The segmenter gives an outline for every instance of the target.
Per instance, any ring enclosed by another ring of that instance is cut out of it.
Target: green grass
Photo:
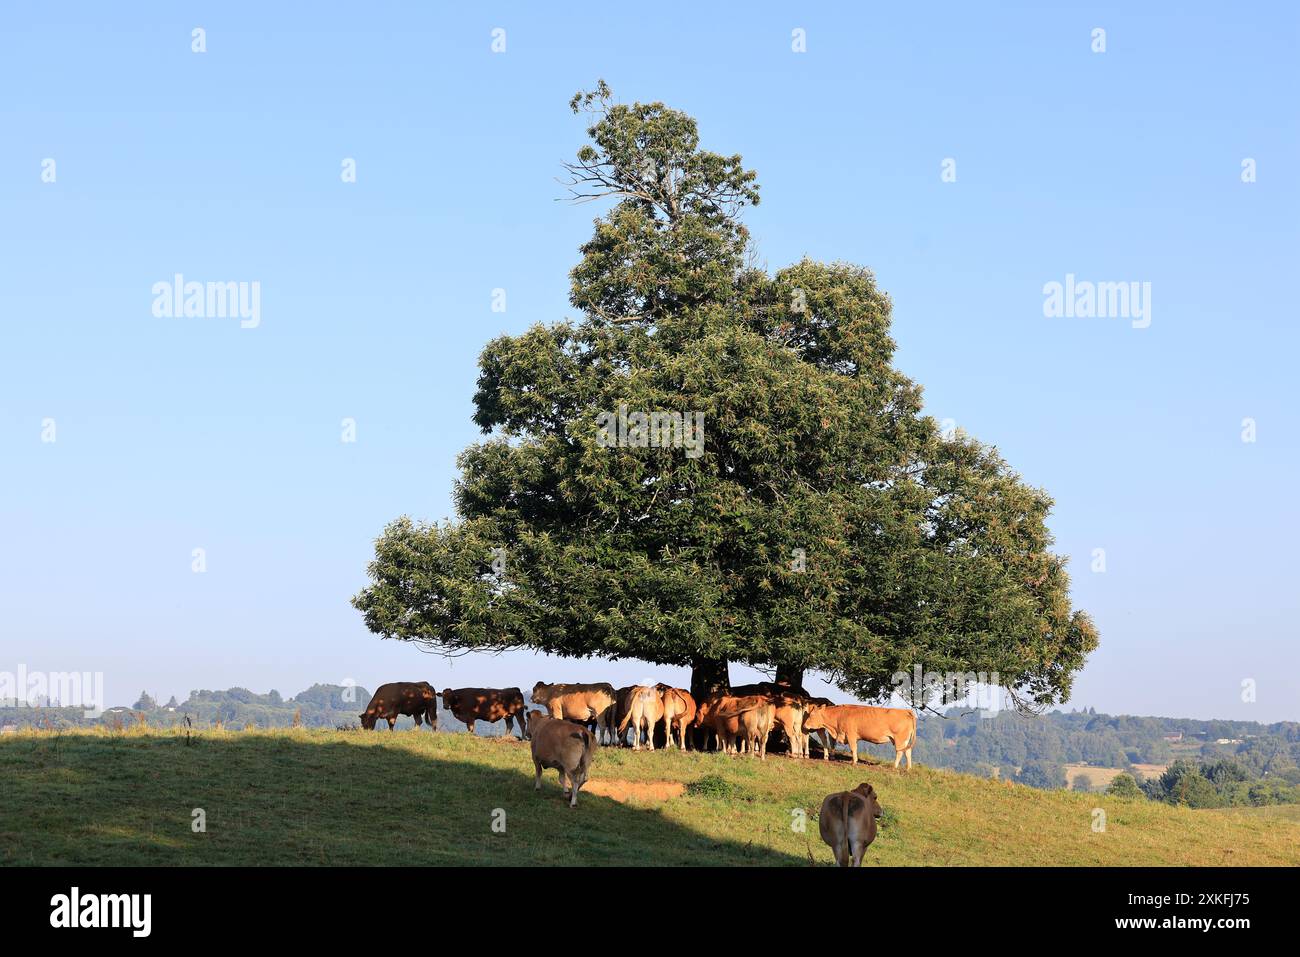
[[[264,864],[801,865],[832,862],[817,833],[816,812],[824,795],[870,780],[885,811],[881,830],[865,861],[870,865],[1025,865],[1300,864],[1300,818],[1286,811],[1196,811],[1097,795],[1040,791],[919,766],[907,774],[888,767],[770,757],[764,764],[744,756],[603,749],[596,754],[592,781],[680,782],[687,790],[676,798],[624,803],[585,793],[574,810],[562,802],[555,771],[547,772],[537,795],[527,745],[459,734],[352,732],[298,729],[261,732],[201,731],[191,747],[176,732],[25,732],[0,738],[0,865],[91,864]],[[194,808],[206,811],[207,833],[192,832]],[[1094,808],[1106,812],[1105,832],[1093,831]],[[506,832],[492,829],[502,810]],[[808,823],[804,832],[791,828],[802,816]]]

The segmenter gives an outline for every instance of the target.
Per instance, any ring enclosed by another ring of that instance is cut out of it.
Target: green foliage
[[[1047,761],[1033,760],[1026,763],[1021,769],[1016,778],[1017,783],[1040,789],[1051,789],[1064,788],[1067,778],[1061,765]]]
[[[1132,774],[1120,773],[1113,778],[1106,790],[1107,794],[1114,797],[1133,799],[1145,797]]]
[[[741,783],[718,774],[708,774],[702,777],[687,783],[685,787],[687,793],[693,796],[715,799],[726,799],[730,800],[747,799],[751,797],[749,791]]]
[[[755,176],[739,159],[701,150],[695,120],[660,103],[619,105],[604,84],[570,104],[590,116],[589,142],[568,167],[575,198],[613,198],[573,272],[571,299],[583,318],[490,341],[481,356],[474,420],[490,438],[461,454],[455,521],[423,525],[403,516],[377,540],[368,586],[352,600],[374,633],[448,652],[525,647],[562,656],[624,658],[701,667],[712,661],[818,671],[855,696],[876,700],[892,690],[892,676],[921,662],[930,670],[993,672],[1040,704],[1062,699],[1098,637],[1087,616],[1070,608],[1064,559],[1049,552],[1048,495],[1022,482],[994,450],[964,435],[945,437],[921,410],[921,388],[892,367],[891,302],[865,267],[804,261],[772,274],[744,266],[749,236],[738,215],[759,199]],[[702,414],[706,439],[700,456],[677,447],[608,448],[600,417],[621,410]]]

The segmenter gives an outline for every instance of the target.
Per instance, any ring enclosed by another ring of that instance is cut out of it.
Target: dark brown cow
[[[570,807],[576,807],[578,792],[586,781],[597,744],[594,734],[582,725],[568,721],[549,717],[539,710],[532,710],[527,716],[531,745],[531,751],[535,766],[535,789],[540,791],[543,768],[553,768],[557,770]]]
[[[480,720],[490,722],[505,719],[507,735],[513,731],[515,719],[519,721],[519,733],[521,741],[527,736],[525,704],[521,689],[514,687],[501,689],[479,688],[443,689],[442,696],[444,709],[466,724],[470,733],[474,733],[475,722]]]
[[[413,717],[417,727],[422,724],[422,719],[427,719],[432,731],[437,729],[437,705],[436,692],[428,682],[395,682],[382,685],[376,690],[365,711],[360,715],[362,727],[367,730],[375,729],[377,721],[381,719],[387,720],[390,730],[394,730],[398,715],[408,715]]]

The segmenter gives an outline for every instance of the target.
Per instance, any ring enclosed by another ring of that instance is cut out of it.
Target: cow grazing
[[[531,700],[545,707],[552,718],[574,721],[584,724],[596,721],[599,743],[613,743],[614,731],[611,722],[616,696],[613,687],[607,683],[585,684],[546,684],[539,681],[533,686]]]
[[[520,740],[526,736],[526,707],[521,690],[517,688],[494,689],[486,688],[464,688],[460,689],[443,689],[442,696],[444,710],[454,715],[456,719],[466,724],[470,734],[474,733],[475,721],[493,722],[504,719],[507,735],[514,731],[514,721],[518,720]]]
[[[586,727],[572,722],[550,717],[537,709],[528,713],[528,729],[536,775],[535,790],[540,790],[543,769],[556,768],[571,808],[576,806],[578,792],[586,781],[596,745],[595,737]]]
[[[390,730],[394,729],[398,715],[408,715],[413,717],[417,727],[422,724],[422,719],[427,718],[432,731],[437,729],[437,700],[436,693],[430,684],[423,682],[395,682],[382,685],[376,690],[365,711],[360,716],[362,727],[367,730],[375,729],[378,719],[387,720]]]
[[[871,784],[864,782],[853,790],[829,794],[822,803],[819,814],[819,830],[822,840],[831,847],[838,865],[842,867],[859,866],[866,848],[874,841],[877,833],[877,820],[883,814]]]
[[[630,722],[633,732],[632,749],[641,750],[641,734],[644,729],[649,750],[654,751],[654,735],[656,726],[664,715],[664,705],[663,694],[656,686],[633,686],[628,701],[627,712],[617,726],[617,738],[621,740]]]
[[[687,729],[694,721],[697,707],[694,699],[688,691],[660,684],[658,688],[662,691],[665,728],[668,748],[673,745],[673,730],[677,731],[680,748],[686,751]]]
[[[858,760],[858,741],[880,744],[888,742],[894,745],[896,753],[894,767],[898,768],[900,762],[905,755],[909,771],[912,763],[912,751],[916,735],[916,715],[912,710],[855,705],[813,706],[804,720],[804,728],[809,731],[824,729],[833,741],[848,744],[851,750],[852,761],[855,765]],[[823,758],[829,758],[829,751],[824,751]]]

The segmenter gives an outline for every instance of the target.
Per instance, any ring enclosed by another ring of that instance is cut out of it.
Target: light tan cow
[[[772,699],[775,709],[774,718],[775,724],[781,728],[790,743],[790,754],[794,757],[808,757],[808,733],[803,729],[806,710],[805,698],[780,695]]]
[[[875,838],[877,830],[876,820],[881,817],[882,811],[871,784],[864,782],[853,790],[827,795],[821,806],[818,819],[820,836],[832,849],[837,863],[840,867],[860,866],[863,854]]]
[[[633,750],[641,750],[641,734],[644,729],[646,735],[648,749],[654,751],[654,736],[656,725],[664,717],[664,702],[662,693],[656,686],[634,686],[630,692],[627,711],[617,728],[617,738],[621,739],[630,723],[633,730]]]
[[[739,713],[741,738],[746,749],[751,756],[757,752],[761,760],[765,761],[766,745],[774,724],[775,707],[769,700],[761,700],[758,704]]]
[[[598,743],[613,743],[614,733],[611,723],[612,709],[615,702],[615,691],[610,683],[580,684],[546,684],[540,681],[532,688],[531,702],[544,706],[552,718],[573,721],[584,724],[596,722]]]
[[[686,690],[659,684],[659,688],[663,695],[665,729],[668,747],[673,746],[673,730],[677,729],[680,750],[686,750],[687,730],[694,720],[697,708],[695,700]]]
[[[849,744],[854,765],[858,762],[857,746],[859,741],[881,744],[888,742],[894,745],[896,752],[894,768],[898,768],[900,761],[906,756],[908,770],[912,763],[912,751],[916,735],[916,715],[912,710],[856,705],[813,706],[805,718],[804,727],[808,732],[823,729],[828,732],[833,742]],[[824,750],[824,760],[829,758],[829,752]]]
[[[535,789],[540,791],[543,769],[554,768],[559,772],[560,781],[571,808],[576,806],[578,792],[587,780],[596,743],[594,735],[583,725],[549,717],[536,709],[528,713],[528,730],[531,741],[531,753],[536,768]]]

